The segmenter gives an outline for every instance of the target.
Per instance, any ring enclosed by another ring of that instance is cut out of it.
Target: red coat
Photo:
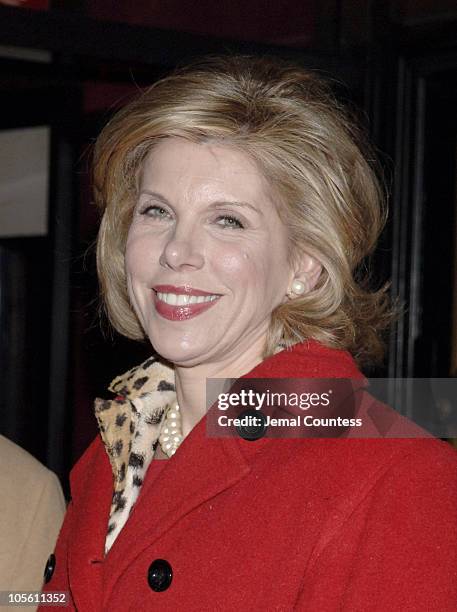
[[[253,442],[237,438],[208,438],[205,433],[205,418],[197,424],[152,484],[148,474],[131,516],[106,557],[103,552],[113,484],[111,468],[102,442],[97,438],[71,472],[72,500],[57,544],[55,572],[44,591],[70,591],[73,610],[92,611],[160,610],[164,612],[297,610],[326,611],[422,610],[457,611],[457,455],[451,447],[434,439],[261,439]],[[361,377],[349,355],[311,343],[275,355],[249,373],[253,377]],[[155,559],[167,560],[172,569],[172,581],[162,593],[150,589],[147,572]]]

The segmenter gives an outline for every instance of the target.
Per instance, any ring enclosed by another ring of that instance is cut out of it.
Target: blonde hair
[[[373,165],[374,158],[355,123],[332,95],[329,85],[316,73],[269,58],[237,56],[206,59],[160,80],[114,116],[99,136],[94,151],[94,185],[96,202],[103,212],[97,247],[97,259],[102,298],[109,320],[118,332],[132,339],[144,339],[144,332],[129,302],[124,266],[125,243],[137,190],[137,177],[144,158],[161,138],[178,137],[197,143],[212,142],[237,148],[253,158],[279,197],[281,217],[289,229],[292,258],[303,250],[318,259],[324,268],[314,289],[305,295],[282,304],[273,311],[264,356],[272,354],[279,343],[286,347],[309,338],[328,346],[349,350],[359,363],[372,364],[383,358],[384,344],[380,332],[387,327],[392,317],[387,296],[387,284],[376,292],[368,289],[368,274],[362,274],[363,261],[373,250],[386,219],[385,199]]]

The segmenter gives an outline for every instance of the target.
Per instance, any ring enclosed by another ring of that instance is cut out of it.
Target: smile
[[[221,296],[215,294],[197,295],[193,295],[189,293],[180,293],[164,292],[153,290],[152,292],[155,309],[159,315],[169,320],[176,321],[188,320],[204,312],[216,304]]]

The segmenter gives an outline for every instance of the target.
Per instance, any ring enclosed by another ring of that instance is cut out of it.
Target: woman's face
[[[233,361],[239,355],[262,351],[273,309],[283,302],[293,275],[288,262],[288,237],[286,228],[280,219],[267,182],[247,155],[228,147],[209,144],[194,144],[179,138],[170,138],[161,142],[145,159],[140,178],[139,193],[127,239],[125,262],[129,295],[133,306],[155,350],[166,359],[183,366]]]

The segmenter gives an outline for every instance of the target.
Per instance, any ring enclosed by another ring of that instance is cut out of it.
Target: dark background
[[[98,220],[91,198],[89,182],[90,148],[99,130],[117,108],[172,67],[207,53],[253,52],[291,58],[305,66],[323,71],[334,83],[337,96],[357,105],[379,151],[390,188],[390,219],[373,262],[375,281],[392,280],[392,295],[406,304],[405,313],[392,332],[385,365],[372,374],[396,377],[445,377],[457,374],[456,265],[457,6],[454,0],[399,0],[393,1],[319,0],[212,0],[62,1],[31,0],[20,7],[0,6],[0,129],[45,125],[51,127],[49,226],[46,236],[0,238],[0,432],[17,442],[58,473],[65,485],[69,468],[97,433],[92,408],[94,396],[103,396],[111,378],[145,358],[151,350],[144,344],[130,342],[100,327],[97,315],[97,287],[93,246]]]

